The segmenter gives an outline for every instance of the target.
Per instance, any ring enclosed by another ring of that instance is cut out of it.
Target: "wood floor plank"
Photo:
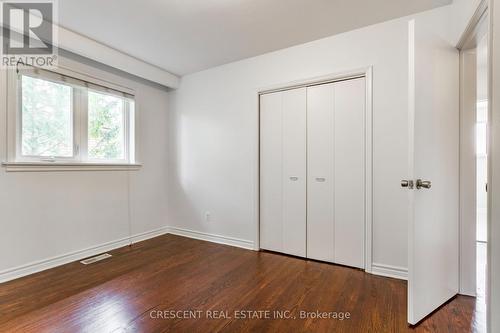
[[[485,299],[458,296],[435,312],[416,327],[409,327],[406,322],[406,282],[372,275],[356,269],[266,252],[257,252],[170,235],[165,235],[111,252],[112,258],[88,266],[72,263],[0,285],[0,332],[291,332],[477,332],[484,326],[477,318],[484,318],[484,308],[479,303]],[[327,312],[350,313],[350,319],[315,319],[316,311]],[[176,311],[187,310],[199,315],[190,318],[159,318]],[[290,317],[274,318],[278,315]]]

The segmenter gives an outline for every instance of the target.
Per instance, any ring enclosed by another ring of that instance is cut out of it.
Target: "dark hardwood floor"
[[[114,257],[88,266],[72,263],[0,285],[0,332],[257,332],[404,332],[408,331],[427,332],[469,332],[476,331],[478,311],[484,311],[472,297],[459,296],[442,307],[415,328],[408,327],[406,320],[406,282],[367,274],[359,270],[271,253],[250,251],[171,235],[166,235],[110,252]],[[311,313],[322,312],[350,313],[350,318],[338,319],[299,318],[302,310]],[[296,318],[282,319],[272,318],[281,315]],[[240,318],[259,315],[261,319]],[[180,315],[185,318],[165,318],[173,315]],[[173,312],[190,310],[190,313]]]

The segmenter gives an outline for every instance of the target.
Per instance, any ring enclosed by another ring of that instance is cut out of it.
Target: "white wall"
[[[195,231],[232,237],[252,242],[256,240],[257,203],[258,109],[257,91],[265,87],[369,66],[373,66],[373,198],[373,263],[406,269],[407,265],[407,198],[399,184],[407,175],[408,159],[407,148],[408,42],[407,17],[338,35],[189,75],[182,78],[180,88],[170,93],[169,146],[169,225]],[[434,26],[444,37],[449,37],[451,32],[447,30],[450,7],[445,7],[416,16]],[[205,221],[204,212],[211,211],[211,221]]]
[[[90,171],[50,172],[7,172],[0,166],[0,281],[37,268],[43,268],[43,265],[30,266],[23,270],[9,272],[14,268],[87,249],[112,242],[111,246],[123,245],[129,241],[115,242],[129,237],[129,218],[131,225],[131,234],[136,235],[157,230],[166,227],[167,177],[167,152],[164,148],[167,142],[167,89],[104,67],[73,55],[79,62],[60,60],[76,70],[132,88],[136,91],[137,132],[138,158],[144,167],[137,171]],[[6,159],[6,127],[5,72],[2,72],[0,83],[0,146],[1,161]]]

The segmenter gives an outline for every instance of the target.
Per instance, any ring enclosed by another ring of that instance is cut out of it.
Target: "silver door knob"
[[[298,177],[294,176],[292,176],[288,178],[292,181],[298,181]]]
[[[414,184],[413,180],[402,180],[401,183],[401,187],[411,189],[413,189]]]
[[[417,179],[416,184],[416,188],[419,189],[424,188],[426,189],[430,189],[432,185],[431,181],[421,180],[423,179]]]

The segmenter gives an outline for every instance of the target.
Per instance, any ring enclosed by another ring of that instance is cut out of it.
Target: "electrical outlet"
[[[210,211],[206,211],[205,214],[205,218],[206,222],[210,222],[211,220],[211,215]]]

